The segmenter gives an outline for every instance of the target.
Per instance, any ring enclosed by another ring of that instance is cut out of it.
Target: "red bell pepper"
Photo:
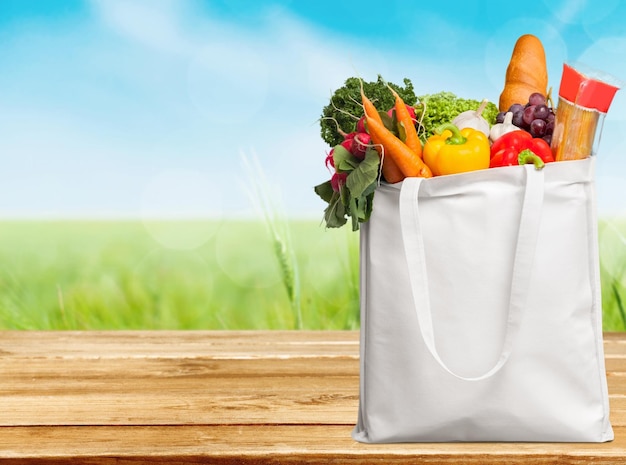
[[[510,166],[519,164],[520,154],[527,149],[541,159],[543,163],[553,162],[554,158],[549,144],[544,140],[540,138],[533,138],[531,134],[523,130],[517,130],[505,134],[498,138],[491,146],[491,154],[490,167]]]

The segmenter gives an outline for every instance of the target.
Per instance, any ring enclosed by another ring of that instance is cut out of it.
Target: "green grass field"
[[[297,327],[297,320],[288,296],[271,240],[263,222],[243,221],[217,223],[203,222],[4,222],[0,224],[0,328],[52,329],[284,329]],[[290,227],[297,264],[303,327],[337,329],[358,328],[358,238],[347,229],[324,231],[323,227],[313,222],[294,222]]]
[[[358,235],[346,229],[326,230],[316,222],[290,222],[289,227],[296,265],[289,280],[277,259],[276,246],[262,221],[196,222],[163,222],[5,221],[0,224],[0,329],[293,329],[358,329]],[[601,252],[604,330],[626,330],[624,307],[626,303],[626,220],[601,221],[599,229]],[[287,279],[293,288],[290,295],[285,285]],[[298,319],[298,309],[301,313],[301,325]]]

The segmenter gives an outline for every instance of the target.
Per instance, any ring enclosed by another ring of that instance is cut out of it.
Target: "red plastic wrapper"
[[[556,161],[573,160],[585,158],[595,154],[598,148],[605,115],[608,111],[616,92],[621,86],[615,78],[607,74],[586,67],[580,64],[574,66],[564,63],[562,78],[559,90],[559,102],[557,108],[551,147]]]

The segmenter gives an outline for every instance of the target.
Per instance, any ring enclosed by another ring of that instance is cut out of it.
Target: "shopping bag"
[[[428,179],[408,178],[399,184],[381,184],[375,193],[372,217],[363,227],[360,235],[361,283],[360,395],[358,420],[352,438],[365,443],[475,441],[600,442],[612,440],[603,346],[594,171],[595,158],[581,160],[547,164],[542,171],[531,165],[496,168]]]

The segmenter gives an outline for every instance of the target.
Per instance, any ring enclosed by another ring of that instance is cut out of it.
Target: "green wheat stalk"
[[[241,152],[242,162],[249,179],[249,184],[254,190],[246,189],[254,205],[261,214],[273,244],[274,254],[277,260],[283,284],[287,294],[294,319],[296,329],[302,329],[303,325],[301,307],[300,288],[298,268],[289,227],[284,213],[284,209],[275,196],[271,196],[271,189],[257,156],[253,150],[251,159]]]
[[[615,279],[611,284],[611,288],[613,292],[616,305],[622,320],[623,327],[626,328],[626,312],[624,308],[624,305],[621,298],[620,293],[616,284]]]

